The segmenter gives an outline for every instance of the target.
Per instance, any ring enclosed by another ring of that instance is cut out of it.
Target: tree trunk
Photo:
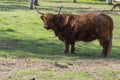
[[[32,9],[33,9],[34,0],[30,0],[30,4],[29,8]]]
[[[76,3],[78,1],[75,0],[72,2]]]

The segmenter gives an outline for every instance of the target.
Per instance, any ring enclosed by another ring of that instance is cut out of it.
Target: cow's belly
[[[94,40],[98,38],[94,37],[90,37],[86,38],[87,37],[79,39],[79,41],[89,42]]]
[[[97,34],[96,34],[93,32],[84,32],[82,33],[81,31],[80,34],[79,32],[75,38],[76,41],[83,41],[87,42],[92,41],[98,38]]]

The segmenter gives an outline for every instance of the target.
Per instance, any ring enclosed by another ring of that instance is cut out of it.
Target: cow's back
[[[81,15],[77,18],[74,20],[73,19],[72,28],[74,28],[74,34],[75,40],[80,40],[84,41],[88,42],[86,41],[91,41],[97,39],[101,37],[105,37],[112,33],[113,27],[113,22],[112,18],[106,15],[107,14],[99,13],[90,13],[83,15],[81,17]]]

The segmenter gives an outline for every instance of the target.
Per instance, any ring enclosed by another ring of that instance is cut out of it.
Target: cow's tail
[[[113,20],[111,18],[110,23],[110,31],[108,39],[108,53],[112,52],[111,51],[112,46],[112,42],[113,32],[112,34],[114,25],[113,22]]]
[[[112,52],[111,51],[112,45],[112,32],[109,37],[108,44],[108,53]]]

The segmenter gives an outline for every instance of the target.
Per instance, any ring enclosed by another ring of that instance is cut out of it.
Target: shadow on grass
[[[28,6],[20,5],[15,4],[13,5],[0,5],[0,11],[7,11],[20,10],[28,10],[30,8]]]
[[[3,1],[0,3],[11,4],[27,4],[29,2],[27,1]]]
[[[26,1],[22,0],[5,0],[3,1],[4,0],[0,1],[0,11],[12,11],[17,9],[18,10],[24,10],[25,8],[25,10],[29,9],[29,4],[28,6],[29,1],[25,0]]]
[[[69,1],[61,0],[63,1],[58,0],[54,0],[50,1],[51,0],[46,0],[46,2],[55,3],[73,3],[73,1]]]
[[[27,5],[27,2],[18,2],[18,1],[13,1],[11,2],[11,1],[4,1],[0,3],[5,3],[5,4],[0,4],[0,11],[14,11],[14,10],[31,10],[29,9],[29,4]],[[52,7],[54,7],[46,6],[46,7],[40,7],[40,8],[38,8],[41,11],[42,10],[42,11],[47,11],[47,12],[50,12],[51,11],[51,12],[58,12],[59,8],[57,9]],[[29,2],[28,2],[29,3]],[[26,5],[25,5],[26,4]]]
[[[49,1],[47,0],[47,2],[54,3],[67,3],[80,4],[85,4],[98,5],[109,5],[104,1],[78,1],[75,3],[72,1],[63,1],[57,0],[59,1],[54,0],[56,1],[52,0],[54,1]]]
[[[38,8],[40,12],[41,11],[47,11],[49,13],[58,12],[59,7],[57,10],[57,8],[47,7],[41,7],[43,8]]]
[[[100,2],[96,1],[92,2],[88,1],[89,2],[77,2],[77,4],[85,4],[98,5],[109,5],[104,1],[100,1],[102,2],[98,1]]]
[[[30,57],[34,57],[42,59],[46,58],[49,59],[63,59],[67,57],[73,59],[99,59],[99,56],[101,52],[100,48],[99,51],[97,48],[93,49],[88,47],[83,47],[83,45],[80,46],[82,47],[77,47],[76,50],[77,48],[76,53],[78,54],[69,54],[71,53],[65,54],[63,53],[64,47],[65,46],[57,41],[52,40],[48,40],[44,38],[39,38],[41,39],[33,40],[26,40],[12,39],[4,40],[0,40],[0,50],[6,53],[7,54],[3,54],[2,56],[7,55],[15,56],[23,58]],[[106,58],[109,59],[120,59],[119,54],[120,56],[120,54],[119,50],[120,46],[116,46],[118,47],[114,47],[111,54]]]

